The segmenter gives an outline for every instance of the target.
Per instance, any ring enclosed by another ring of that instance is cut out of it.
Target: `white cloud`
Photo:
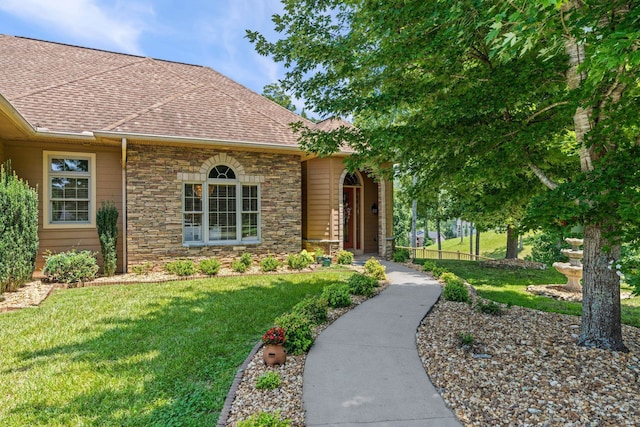
[[[1,0],[0,5],[0,10],[16,16],[29,23],[43,27],[56,32],[66,38],[70,38],[75,43],[136,54],[142,53],[139,43],[139,37],[145,28],[144,21],[136,17],[153,15],[152,8],[143,3],[133,1],[120,3],[108,7],[96,0]]]

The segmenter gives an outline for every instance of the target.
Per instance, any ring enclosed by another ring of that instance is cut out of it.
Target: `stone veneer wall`
[[[267,153],[258,153],[238,151],[230,152],[212,149],[139,145],[129,144],[127,159],[127,238],[129,267],[149,261],[156,265],[178,257],[198,258],[215,257],[224,262],[230,262],[245,251],[261,257],[270,254],[283,258],[290,253],[298,253],[301,249],[301,166],[299,156]],[[204,164],[213,157],[227,159],[226,163],[230,165],[240,164],[246,176],[260,177],[261,211],[261,243],[248,245],[187,247],[182,245],[182,180],[178,177],[193,174],[200,176]]]

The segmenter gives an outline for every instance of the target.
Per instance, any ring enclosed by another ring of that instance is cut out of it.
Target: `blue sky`
[[[272,40],[276,37],[270,16],[283,10],[279,0],[4,0],[0,0],[0,33],[146,56],[155,58],[208,66],[259,93],[266,84],[276,82],[284,73],[281,65],[274,63],[270,58],[259,56],[245,37],[245,29],[257,30]]]

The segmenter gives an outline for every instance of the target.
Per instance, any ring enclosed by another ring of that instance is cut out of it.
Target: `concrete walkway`
[[[432,385],[421,363],[416,346],[416,331],[420,322],[440,295],[441,289],[437,282],[420,273],[395,263],[384,263],[391,285],[379,295],[367,301],[339,318],[320,335],[308,354],[305,366],[303,396],[307,426],[389,426],[400,427],[457,426],[461,425]]]

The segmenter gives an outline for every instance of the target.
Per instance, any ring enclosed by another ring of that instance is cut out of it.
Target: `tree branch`
[[[542,170],[532,163],[528,163],[528,166],[532,171],[540,180],[547,187],[552,190],[556,188],[557,188],[558,184],[551,180]]]
[[[525,123],[530,123],[533,119],[542,114],[552,109],[561,105],[566,105],[570,103],[567,101],[562,101],[550,105],[538,111],[529,117],[525,120]]]

